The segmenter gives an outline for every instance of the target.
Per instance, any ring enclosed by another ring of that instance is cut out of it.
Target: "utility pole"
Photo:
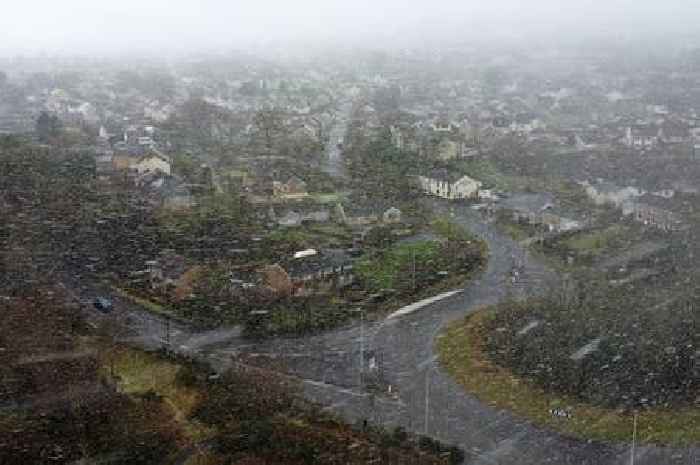
[[[360,334],[360,386],[362,387],[363,382],[364,378],[364,310],[362,310],[360,315],[361,319]]]
[[[415,293],[416,285],[416,266],[415,253],[415,249],[411,248],[412,256],[412,289]]]
[[[164,346],[166,350],[170,349],[171,340],[170,342],[170,319],[166,317],[164,323],[164,333],[165,331],[163,342],[164,340]]]
[[[633,434],[631,447],[630,460],[630,465],[634,465],[635,459],[636,438],[637,426],[637,422],[638,414],[635,413],[633,423]]]

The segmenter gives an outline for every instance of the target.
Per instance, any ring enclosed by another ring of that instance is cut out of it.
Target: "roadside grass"
[[[216,455],[213,451],[198,451],[191,455],[183,465],[223,465],[229,463],[227,458],[220,456]]]
[[[526,228],[514,223],[510,222],[499,222],[499,227],[512,239],[519,242],[526,240],[532,237],[530,233]]]
[[[492,315],[493,309],[484,308],[450,325],[436,342],[441,366],[471,394],[494,408],[510,410],[517,416],[526,418],[539,426],[551,429],[581,439],[614,442],[631,441],[633,425],[633,415],[622,411],[597,407],[568,396],[548,392],[515,375],[508,370],[492,362],[484,351],[481,336],[484,322]],[[638,441],[642,443],[678,446],[685,446],[700,443],[700,407],[690,407],[683,409],[663,409],[643,410],[638,413]],[[555,417],[549,411],[553,409],[563,409],[572,414],[570,418]]]
[[[163,397],[163,401],[171,410],[176,421],[181,424],[186,435],[193,441],[200,441],[209,437],[213,431],[201,424],[188,418],[201,400],[201,394],[196,389],[181,385],[176,378],[181,366],[161,358],[156,355],[132,349],[126,349],[118,352],[113,363],[114,374],[118,377],[120,389],[127,394],[142,394],[153,392]]]
[[[347,194],[342,192],[338,192],[334,193],[318,193],[310,194],[310,198],[315,202],[321,204],[326,204],[337,203],[342,201],[346,199]]]
[[[146,299],[135,295],[126,290],[113,285],[112,284],[111,289],[123,298],[124,298],[149,310],[150,312],[170,317],[174,316],[173,312],[167,309],[163,306],[151,300]]]

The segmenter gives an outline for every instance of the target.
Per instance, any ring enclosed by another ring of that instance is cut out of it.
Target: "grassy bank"
[[[451,325],[438,341],[437,346],[442,366],[469,392],[482,401],[496,408],[509,410],[517,416],[523,417],[540,426],[582,439],[619,442],[629,441],[632,437],[633,415],[628,412],[597,407],[583,402],[575,398],[548,392],[515,375],[510,371],[492,362],[485,351],[482,336],[483,326],[491,314],[489,309],[483,309]],[[681,409],[665,409],[641,410],[638,415],[638,438],[639,442],[679,446],[700,443],[700,407]],[[568,418],[553,415],[552,410],[560,409],[571,414]]]

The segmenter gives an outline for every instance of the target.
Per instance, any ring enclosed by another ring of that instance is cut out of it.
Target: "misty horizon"
[[[63,55],[157,53],[172,54],[252,48],[283,47],[306,49],[310,47],[368,46],[389,48],[463,42],[486,43],[493,41],[520,43],[530,41],[566,43],[590,39],[617,41],[657,38],[695,40],[694,26],[700,19],[700,6],[686,0],[658,3],[622,0],[610,2],[592,1],[564,7],[552,0],[525,3],[512,0],[498,0],[487,3],[448,1],[438,5],[422,2],[382,1],[326,2],[307,0],[286,3],[281,1],[237,2],[233,5],[213,0],[168,2],[159,0],[142,3],[129,0],[96,5],[86,0],[70,0],[59,4],[32,0],[7,6],[0,20],[0,55],[44,53]]]

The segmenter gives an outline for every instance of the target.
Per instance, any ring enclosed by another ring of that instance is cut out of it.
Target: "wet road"
[[[170,341],[172,349],[208,360],[218,371],[230,367],[234,357],[242,355],[253,364],[256,358],[275,360],[300,379],[305,395],[351,421],[365,419],[390,427],[400,425],[414,432],[426,433],[448,443],[457,444],[465,450],[468,464],[500,464],[621,465],[630,463],[629,446],[596,443],[570,439],[559,434],[538,428],[527,422],[483,404],[463,391],[438,365],[434,348],[435,339],[446,325],[483,305],[493,304],[505,297],[509,287],[506,283],[515,255],[524,265],[522,285],[510,291],[521,295],[541,293],[556,281],[556,277],[526,253],[513,241],[482,221],[481,214],[461,205],[451,205],[436,201],[433,206],[488,241],[490,249],[489,265],[483,274],[465,286],[463,291],[400,317],[361,324],[357,322],[331,332],[307,338],[281,338],[255,343],[243,339],[236,328],[199,333],[177,324],[170,324]],[[122,320],[130,327],[125,339],[144,347],[156,347],[163,344],[166,325],[162,318],[146,314],[129,302],[117,301]],[[634,463],[639,465],[700,464],[700,452],[696,449],[677,449],[637,446]],[[381,394],[370,394],[362,380],[379,380]]]

